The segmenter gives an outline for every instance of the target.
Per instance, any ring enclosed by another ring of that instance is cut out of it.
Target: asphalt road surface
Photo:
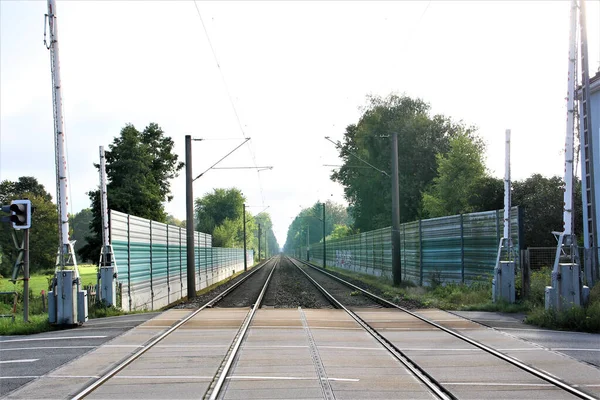
[[[154,317],[160,313],[155,312],[89,320],[82,326],[74,328],[31,335],[7,336],[0,336],[0,397],[4,397],[9,393],[31,381],[54,370],[62,365],[91,351],[132,328]],[[80,373],[85,376],[85,370]]]

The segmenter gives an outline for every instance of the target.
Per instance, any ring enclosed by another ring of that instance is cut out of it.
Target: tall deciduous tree
[[[170,180],[178,175],[184,164],[178,161],[178,156],[173,152],[174,144],[173,140],[165,135],[161,128],[156,123],[150,123],[141,133],[131,124],[126,125],[119,134],[109,146],[109,150],[105,152],[106,160],[106,170],[108,181],[107,189],[108,205],[110,209],[165,223],[166,219],[163,202],[173,200],[170,191]],[[91,202],[93,217],[90,228],[94,233],[87,238],[88,242],[78,253],[85,259],[97,259],[101,248],[101,226],[99,191],[95,190],[88,193]]]
[[[524,242],[526,246],[537,247],[556,246],[556,241],[552,234],[552,231],[562,232],[564,182],[559,176],[547,178],[539,174],[534,174],[525,180],[513,182],[512,204],[524,208]],[[574,201],[574,230],[577,237],[581,239],[583,229],[582,224],[581,181],[577,179],[574,183],[575,190]]]
[[[323,236],[322,207],[322,203],[317,202],[312,206],[303,210],[297,215],[288,228],[286,242],[284,246],[284,251],[290,251],[295,248],[302,246],[306,246],[307,238],[310,244],[322,242]],[[326,213],[325,218],[325,233],[326,237],[332,233],[336,225],[348,226],[352,225],[352,220],[345,207],[341,205],[328,200],[325,204]]]
[[[32,201],[32,206],[35,210],[32,215],[32,225],[30,229],[30,271],[35,272],[41,270],[54,268],[58,246],[58,214],[56,205],[51,201],[52,197],[34,177],[21,177],[15,182],[5,180],[0,183],[0,203],[9,204],[11,200],[27,198]],[[0,268],[0,274],[10,276],[16,259],[17,253],[12,241],[11,232],[12,228],[10,224],[0,224],[0,246],[2,254]]]
[[[236,188],[225,189],[219,188],[195,201],[196,223],[196,229],[203,232],[210,233],[213,237],[213,247],[230,247],[243,248],[243,206],[245,198],[240,190]],[[248,250],[253,250],[258,258],[258,225],[261,225],[261,249],[264,256],[265,242],[265,234],[270,255],[279,251],[279,246],[273,233],[270,215],[266,211],[254,216],[246,209],[246,241]]]
[[[243,247],[243,206],[245,199],[240,190],[235,188],[227,189],[219,188],[201,198],[196,199],[195,203],[196,223],[196,229],[200,231],[212,234],[213,238],[213,246],[218,247]],[[251,217],[248,212],[246,217]],[[247,230],[247,241],[248,239],[248,228]],[[252,243],[251,239],[248,243]]]
[[[485,168],[483,160],[484,145],[480,140],[466,134],[461,133],[450,139],[450,149],[446,154],[438,153],[436,157],[438,176],[434,178],[431,186],[423,195],[423,209],[426,217],[436,217],[466,213],[476,211],[474,207],[470,202],[472,194],[477,188],[485,176]]]
[[[255,228],[256,232],[258,228],[259,223],[261,227],[261,252],[269,256],[276,254],[281,250],[273,231],[273,225],[269,213],[265,212],[261,212],[253,217],[253,221]],[[258,250],[258,235],[256,235],[255,240],[252,247],[257,253]],[[265,246],[265,241],[266,243],[266,249]]]
[[[389,137],[393,131],[398,132],[400,201],[400,216],[402,222],[412,221],[420,216],[422,196],[423,191],[430,185],[437,172],[436,155],[448,153],[450,139],[460,133],[470,136],[474,131],[441,115],[430,116],[430,106],[421,100],[403,96],[392,95],[386,98],[373,97],[357,124],[347,126],[339,154],[343,161],[343,166],[332,174],[332,179],[344,185],[345,196],[351,206],[356,228],[366,231],[391,225],[391,178],[373,169],[367,168],[350,153],[353,153],[391,175],[391,141]]]
[[[87,244],[87,238],[92,233],[90,229],[90,224],[93,218],[93,213],[90,208],[86,208],[70,216],[69,219],[70,230],[72,230],[71,239],[75,241],[74,250],[78,252],[83,247]],[[80,256],[79,262],[90,262],[97,261],[97,257],[90,259],[82,259]]]

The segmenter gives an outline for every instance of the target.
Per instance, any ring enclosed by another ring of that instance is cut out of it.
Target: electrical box
[[[74,325],[77,321],[77,286],[75,280],[75,271],[71,270],[59,270],[56,275],[57,282],[56,293],[56,306],[57,314],[56,323],[66,325]]]
[[[580,280],[579,265],[574,263],[563,263],[559,264],[559,269],[560,270],[562,283],[558,287],[558,294],[560,298],[562,309],[567,309],[572,307],[581,305]]]
[[[581,273],[579,264],[575,263],[560,263],[558,267],[559,274],[552,273],[552,287],[546,287],[546,293],[550,291],[552,294],[550,297],[546,294],[545,304],[546,309],[553,308],[557,310],[566,310],[575,307],[579,307],[585,304],[589,295],[589,288],[582,285]]]
[[[552,308],[556,308],[557,304],[556,299],[556,292],[557,292],[555,288],[551,286],[546,286],[545,289],[545,308],[548,309]]]
[[[583,286],[582,289],[582,301],[583,305],[587,305],[589,300],[590,292],[590,288],[587,286]]]
[[[77,316],[77,323],[83,323],[88,320],[88,297],[87,290],[79,290],[77,293],[78,298],[77,305],[78,309]]]
[[[503,300],[509,303],[515,303],[515,261],[501,261],[495,270],[496,274],[492,281],[493,291],[493,301]]]
[[[100,280],[101,284],[100,293],[100,299],[110,306],[116,306],[116,291],[114,267],[110,266],[104,266],[100,268]]]
[[[48,309],[49,323],[54,324],[56,323],[57,312],[56,311],[56,296],[54,291],[49,291],[48,294]]]

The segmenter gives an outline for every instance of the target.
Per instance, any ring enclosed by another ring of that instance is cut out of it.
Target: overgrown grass
[[[24,322],[22,314],[18,315],[17,314],[14,322],[9,318],[0,318],[0,335],[22,335],[38,333],[54,330],[56,328],[49,324],[47,315],[29,315],[29,322]]]
[[[525,322],[529,324],[551,329],[581,331],[585,332],[600,333],[600,283],[598,283],[590,290],[590,297],[588,303],[585,307],[576,307],[558,312],[552,309],[546,310],[543,304],[535,306],[528,315]]]
[[[333,267],[327,267],[335,272],[364,282],[382,292],[386,299],[397,302],[401,299],[411,300],[424,306],[448,310],[481,311],[512,313],[528,313],[526,323],[546,328],[600,333],[600,283],[591,289],[590,299],[586,307],[575,308],[558,313],[551,310],[546,312],[544,301],[545,287],[550,285],[551,268],[545,268],[532,272],[530,276],[530,290],[527,299],[521,298],[522,289],[520,275],[515,280],[517,296],[517,301],[514,305],[503,301],[493,303],[491,297],[492,289],[491,278],[482,278],[469,284],[442,284],[434,278],[432,287],[418,287],[406,282],[396,288],[388,278],[382,278]]]

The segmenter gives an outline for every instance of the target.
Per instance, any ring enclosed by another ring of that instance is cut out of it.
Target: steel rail
[[[566,383],[555,377],[543,371],[524,363],[517,359],[496,350],[486,345],[428,319],[400,306],[367,291],[328,272],[324,271],[323,269],[301,260],[296,260],[316,270],[337,280],[354,289],[358,290],[372,299],[392,308],[396,308],[412,316],[445,332],[505,361],[531,374],[552,384],[577,397],[587,400],[598,400],[598,398]]]
[[[454,400],[458,399],[453,394],[444,387],[423,369],[415,363],[393,344],[385,338],[355,313],[347,308],[309,275],[304,270],[294,263],[294,260],[288,257],[291,263],[297,267],[315,286],[320,291],[338,308],[343,310],[347,313],[364,329],[382,345],[391,354],[399,361],[420,381],[440,399],[446,400],[447,399]]]
[[[88,386],[83,390],[72,397],[72,400],[76,400],[83,399],[94,391],[115,375],[133,362],[146,352],[164,339],[169,335],[191,319],[204,309],[213,305],[244,282],[269,262],[271,260],[267,260],[263,264],[256,267],[246,276],[219,295],[214,298],[170,328],[141,349],[113,368],[111,370]]]
[[[238,334],[237,339],[232,349],[225,365],[222,369],[220,375],[209,396],[209,400],[216,400],[221,390],[233,362],[245,337],[250,324],[256,312],[260,307],[263,298],[277,265],[277,260],[270,273],[251,311],[245,320]]]

